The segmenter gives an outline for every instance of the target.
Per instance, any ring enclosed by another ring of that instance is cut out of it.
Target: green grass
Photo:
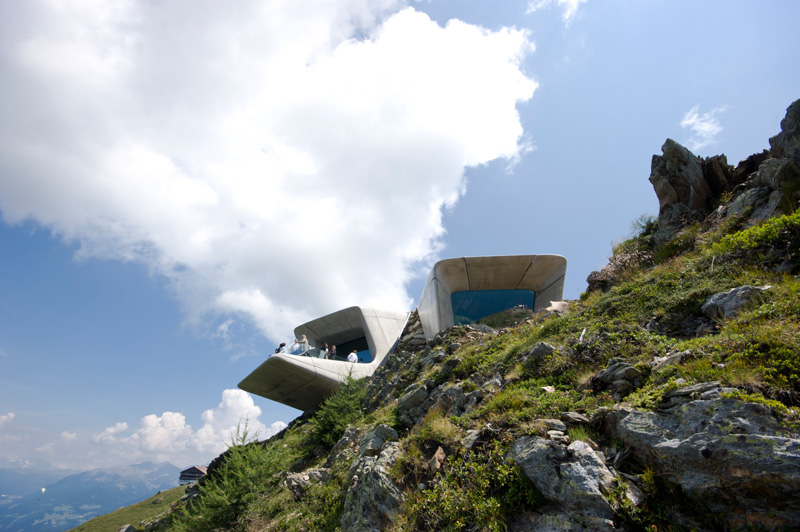
[[[159,493],[141,502],[92,519],[70,530],[69,532],[102,532],[115,531],[127,524],[131,524],[138,529],[142,529],[141,522],[154,520],[156,516],[168,510],[172,504],[179,500],[185,493],[186,486],[180,486]]]

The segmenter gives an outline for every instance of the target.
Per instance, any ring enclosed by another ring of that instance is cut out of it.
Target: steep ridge
[[[614,246],[608,266],[588,276],[589,288],[578,301],[559,304],[517,323],[492,323],[500,328],[456,326],[425,342],[413,315],[397,349],[370,380],[351,381],[313,413],[298,418],[284,432],[264,442],[252,442],[244,429],[238,444],[212,462],[207,480],[164,517],[139,526],[149,530],[340,531],[409,530],[567,531],[600,530],[792,530],[800,528],[800,344],[800,101],[791,104],[770,149],[732,167],[723,156],[702,159],[670,139],[653,159],[650,178],[660,202],[659,217],[639,219],[636,235]]]

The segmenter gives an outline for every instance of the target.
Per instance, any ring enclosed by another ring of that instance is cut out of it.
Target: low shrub
[[[310,421],[311,428],[310,437],[310,442],[330,448],[341,438],[348,426],[363,416],[362,403],[367,391],[368,379],[352,379],[348,377],[337,392],[330,396],[323,402]]]
[[[447,462],[432,488],[418,493],[410,504],[411,520],[418,530],[438,530],[455,532],[465,530],[479,530],[491,532],[505,532],[507,518],[515,511],[534,508],[544,502],[541,494],[513,461],[505,457],[505,452],[500,442],[494,442],[481,451],[470,451]]]

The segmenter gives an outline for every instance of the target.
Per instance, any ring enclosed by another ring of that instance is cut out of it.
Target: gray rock
[[[399,437],[398,433],[392,428],[384,424],[379,424],[365,435],[361,442],[358,452],[358,456],[377,456],[387,441],[398,441]]]
[[[400,413],[406,412],[415,407],[418,407],[428,396],[428,389],[422,384],[417,383],[410,386],[406,390],[403,396],[399,399],[397,408]]]
[[[284,484],[293,494],[295,500],[299,500],[304,496],[307,485],[312,482],[325,482],[329,477],[328,469],[309,469],[299,473],[291,473],[287,474]]]
[[[700,309],[707,316],[712,319],[718,320],[735,317],[744,308],[752,302],[758,300],[762,293],[771,287],[757,287],[744,285],[725,292],[715,294],[708,299]]]
[[[777,158],[788,157],[800,162],[800,100],[797,100],[788,107],[785,117],[781,122],[781,132],[777,135],[769,139],[772,156]]]
[[[341,529],[354,532],[375,532],[385,530],[393,520],[403,501],[403,494],[399,487],[394,484],[389,473],[400,455],[399,444],[395,442],[387,442],[378,456],[362,456],[354,462],[349,471],[350,486],[345,499],[344,510],[341,520]]]
[[[702,219],[713,197],[712,189],[704,177],[701,160],[684,147],[671,139],[667,139],[661,148],[662,156],[654,155],[652,159],[650,181],[659,200],[659,223],[654,238],[657,244],[661,245],[672,238],[689,221]]]
[[[577,425],[590,424],[590,419],[583,415],[579,413],[575,412],[563,412],[560,417],[562,421],[568,425]]]
[[[683,360],[691,355],[691,351],[687,350],[680,352],[670,352],[663,357],[654,357],[651,366],[653,370],[658,370],[667,367],[680,364]]]
[[[640,386],[644,377],[641,372],[628,362],[612,359],[606,368],[597,373],[591,380],[591,386],[594,391],[600,391],[608,389],[612,392],[612,396],[618,400]]]
[[[126,524],[119,528],[118,532],[136,532],[136,528],[130,524]]]
[[[554,419],[543,419],[539,421],[541,421],[545,426],[547,430],[554,430],[562,432],[566,432],[567,428],[564,422]]]
[[[651,467],[658,474],[679,485],[689,495],[705,502],[712,511],[719,513],[730,528],[739,528],[763,518],[792,528],[800,526],[800,440],[787,437],[769,408],[763,405],[727,398],[712,400],[694,400],[669,410],[666,415],[649,412],[617,410],[605,416],[605,429],[608,435],[629,447],[638,461]],[[692,393],[706,394],[716,388],[697,386]]]
[[[587,519],[591,524],[584,526],[573,518],[563,512],[554,505],[547,505],[534,512],[527,512],[517,515],[509,525],[508,532],[603,532],[616,530],[610,521],[601,519]]]
[[[329,455],[325,463],[325,467],[329,468],[335,463],[343,459],[349,458],[355,452],[353,448],[361,436],[361,432],[357,429],[353,427],[348,427],[343,435],[331,450]]]
[[[573,442],[567,449],[555,442],[541,438],[525,436],[516,440],[511,447],[510,456],[548,501],[557,504],[570,520],[587,527],[596,526],[598,521],[606,523],[613,517],[614,511],[603,493],[612,487],[614,476],[590,446],[580,441]]]
[[[762,163],[759,167],[753,182],[754,186],[767,186],[774,190],[779,190],[785,184],[795,180],[800,177],[797,166],[793,160],[788,158],[779,158],[777,159],[768,159]]]
[[[766,203],[751,213],[749,224],[754,224],[760,221],[777,216],[781,214],[781,205],[784,199],[785,193],[781,190],[774,190],[768,197]]]
[[[769,186],[763,186],[748,189],[736,197],[726,208],[726,217],[741,217],[747,215],[767,202],[772,191]]]

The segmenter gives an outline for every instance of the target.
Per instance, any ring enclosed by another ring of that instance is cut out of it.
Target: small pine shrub
[[[366,395],[368,384],[368,379],[352,379],[348,377],[338,391],[325,400],[316,412],[310,423],[311,427],[310,438],[312,443],[322,445],[328,448],[332,447],[341,438],[348,426],[352,424],[363,416],[362,402]]]
[[[215,475],[207,479],[201,487],[199,496],[176,514],[171,530],[182,532],[208,532],[220,529],[232,530],[241,529],[240,517],[247,511],[249,506],[257,500],[272,486],[278,481],[274,475],[285,467],[288,454],[276,444],[251,442],[246,422],[242,430],[238,430],[224,463]]]

